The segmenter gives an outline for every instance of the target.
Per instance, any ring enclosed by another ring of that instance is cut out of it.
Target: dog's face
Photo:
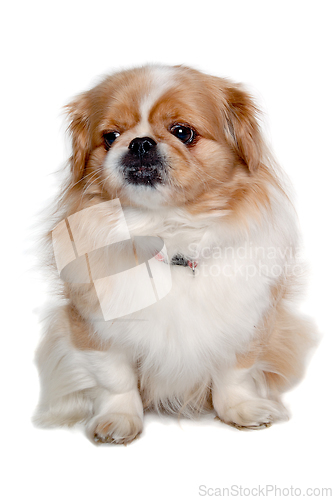
[[[260,165],[261,159],[261,141],[255,115],[256,110],[249,96],[239,87],[226,80],[206,75],[185,67],[147,66],[113,75],[91,90],[83,94],[68,106],[71,122],[70,128],[73,140],[72,174],[73,185],[95,190],[104,190],[111,198],[118,197],[122,204],[155,208],[166,206],[185,206],[194,212],[212,209],[229,209],[231,203],[245,187]]]

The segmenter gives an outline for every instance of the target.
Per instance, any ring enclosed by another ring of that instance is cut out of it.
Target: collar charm
[[[170,265],[176,265],[185,267],[189,267],[192,271],[194,277],[195,275],[195,270],[198,264],[195,260],[191,260],[180,254],[175,254],[172,258],[170,262]],[[168,260],[166,256],[160,252],[160,253],[156,254],[155,258],[159,261],[168,264]]]

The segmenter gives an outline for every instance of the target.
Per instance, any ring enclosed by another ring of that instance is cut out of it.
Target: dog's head
[[[112,198],[118,197],[122,204],[155,208],[166,206],[185,206],[194,212],[209,210],[230,210],[232,205],[258,176],[262,162],[262,142],[256,117],[256,109],[249,95],[239,86],[227,80],[207,75],[186,67],[147,66],[118,73],[106,78],[96,87],[81,95],[68,106],[73,148],[73,155],[71,159],[72,184],[86,192],[102,190]]]

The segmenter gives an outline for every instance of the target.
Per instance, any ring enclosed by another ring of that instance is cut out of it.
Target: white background
[[[54,499],[199,499],[199,484],[214,488],[241,485],[245,488],[268,484],[280,487],[317,488],[333,486],[329,475],[332,444],[332,235],[332,56],[331,1],[171,1],[75,1],[41,2],[30,0],[13,2],[2,10],[1,145],[2,295],[1,400],[2,437],[0,449],[4,456],[2,488],[6,499],[41,498]],[[297,194],[296,203],[303,232],[307,259],[311,268],[308,295],[303,308],[315,318],[324,338],[313,358],[304,381],[284,398],[292,413],[292,420],[263,431],[239,432],[210,418],[195,422],[169,417],[147,416],[143,436],[127,447],[95,447],[79,431],[57,430],[47,431],[34,428],[30,420],[38,398],[39,384],[32,358],[41,332],[36,309],[44,303],[46,286],[39,274],[30,270],[35,261],[31,244],[35,238],[39,212],[51,199],[59,179],[52,174],[64,163],[69,153],[64,137],[65,129],[61,108],[77,93],[93,85],[97,78],[110,71],[148,62],[190,65],[207,72],[244,82],[253,93],[263,110],[266,130],[278,160],[290,176]]]

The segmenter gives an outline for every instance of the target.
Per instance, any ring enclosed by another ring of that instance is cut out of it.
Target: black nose
[[[140,137],[133,139],[129,145],[129,149],[137,156],[139,157],[143,156],[149,152],[152,148],[156,146],[156,143],[152,138],[148,137],[138,138]]]

